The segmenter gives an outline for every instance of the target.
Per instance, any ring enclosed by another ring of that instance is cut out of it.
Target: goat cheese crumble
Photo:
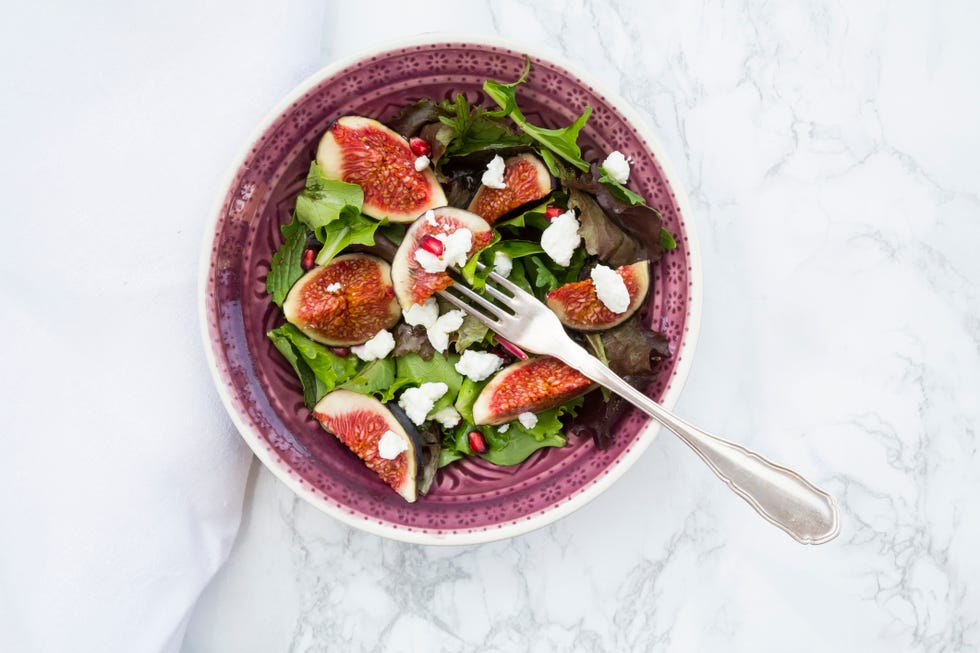
[[[500,155],[495,155],[493,159],[488,164],[486,170],[482,176],[481,181],[484,186],[496,189],[502,189],[506,188],[504,177],[505,166],[504,161]]]
[[[392,460],[400,454],[408,449],[408,444],[404,439],[391,430],[387,430],[380,438],[377,445],[379,456],[384,459],[388,460]]]
[[[418,425],[422,424],[438,399],[445,395],[448,390],[447,384],[440,382],[427,382],[416,388],[409,388],[403,391],[398,401],[399,405],[414,424]]]
[[[416,171],[421,171],[428,167],[430,163],[430,158],[425,155],[421,155],[416,158],[414,162],[414,166]]]
[[[581,239],[578,230],[580,226],[573,209],[569,209],[552,220],[550,224],[543,232],[541,238],[541,245],[545,252],[553,260],[560,265],[569,265],[573,254],[578,246]]]
[[[432,325],[427,327],[427,336],[430,343],[435,350],[440,353],[445,352],[448,347],[449,335],[459,329],[462,325],[465,315],[463,311],[458,309],[451,310],[438,317]]]
[[[449,267],[455,265],[462,266],[466,263],[469,252],[472,247],[473,235],[469,229],[461,228],[447,234],[437,234],[432,236],[443,244],[443,252],[438,256],[420,247],[414,252],[414,258],[426,272],[431,273],[443,272]]]
[[[622,277],[610,267],[600,264],[593,268],[590,275],[595,287],[598,300],[612,312],[618,314],[624,313],[630,305],[630,298],[628,289]]]
[[[395,344],[393,334],[386,330],[381,330],[373,337],[361,345],[352,347],[351,350],[360,360],[369,361],[384,358],[394,349]]]
[[[461,420],[461,416],[455,408],[451,406],[448,406],[432,414],[429,418],[439,423],[443,428],[452,428],[458,425]]]
[[[621,184],[627,184],[631,170],[630,167],[630,160],[625,157],[624,154],[617,150],[610,153],[602,163],[601,166],[609,176],[615,181]]]
[[[331,293],[335,293],[342,289],[342,285],[338,282],[333,282],[326,287],[326,291]]]
[[[413,304],[407,311],[403,311],[405,322],[411,326],[423,326],[427,329],[433,325],[439,316],[439,309],[437,301],[435,297],[430,297],[422,304]]]
[[[513,261],[509,255],[502,251],[498,251],[494,253],[493,267],[493,271],[504,277],[508,277],[513,269]]]
[[[466,349],[462,354],[459,360],[455,365],[456,371],[467,377],[472,381],[479,382],[487,378],[501,367],[503,360],[498,356],[492,353]]]
[[[532,429],[536,426],[538,422],[538,418],[536,414],[531,412],[523,412],[518,415],[518,420],[523,427],[527,429]]]

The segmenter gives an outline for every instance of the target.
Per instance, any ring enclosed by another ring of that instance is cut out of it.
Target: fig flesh
[[[418,468],[416,444],[396,417],[384,404],[372,397],[343,389],[337,389],[325,395],[314,407],[313,416],[323,427],[354,453],[384,482],[390,486],[409,503],[416,500],[416,479]],[[391,444],[394,439],[396,455],[389,459],[381,455]]]
[[[284,301],[283,308],[286,319],[311,339],[330,346],[349,346],[365,342],[382,330],[391,328],[399,321],[400,311],[391,280],[390,264],[379,258],[359,253],[337,256],[328,265],[316,267],[308,272],[293,285]]]
[[[359,116],[344,116],[335,121],[321,139],[315,159],[328,177],[359,185],[364,192],[363,213],[377,219],[387,218],[393,222],[410,222],[426,210],[447,204],[445,194],[432,169],[428,167],[416,171],[415,163],[417,156],[413,153],[407,140],[378,121]]]
[[[617,268],[616,272],[624,281],[629,297],[629,305],[623,313],[616,313],[609,309],[598,297],[595,285],[592,279],[568,283],[550,292],[547,298],[547,304],[565,326],[582,331],[593,331],[604,330],[622,323],[634,314],[643,303],[649,289],[649,263],[645,260]]]
[[[514,420],[523,412],[537,413],[554,407],[588,392],[594,385],[593,381],[568,365],[552,357],[538,357],[515,363],[498,372],[482,390],[473,404],[472,412],[475,425],[495,425]]]
[[[507,213],[519,207],[547,196],[553,189],[553,180],[546,166],[537,156],[529,153],[523,153],[506,159],[503,176],[505,187],[499,189],[481,185],[469,205],[468,210],[480,216],[491,224]]]
[[[432,214],[420,216],[408,229],[391,263],[391,275],[395,293],[403,309],[408,310],[413,304],[421,304],[433,294],[450,286],[453,281],[446,272],[428,272],[416,257],[416,252],[421,249],[430,255],[434,253],[422,246],[427,238],[435,239],[448,236],[461,229],[468,229],[472,235],[472,245],[466,254],[467,258],[488,245],[493,237],[490,225],[477,215],[461,209],[443,207],[434,210]]]

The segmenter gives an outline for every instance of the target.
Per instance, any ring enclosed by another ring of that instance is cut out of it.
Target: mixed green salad
[[[296,373],[312,415],[409,501],[428,490],[439,468],[474,455],[494,465],[517,465],[542,448],[565,446],[570,437],[592,437],[600,448],[608,445],[622,404],[553,365],[547,374],[562,377],[562,392],[550,397],[534,379],[533,357],[502,340],[473,317],[455,311],[435,294],[444,284],[446,266],[479,290],[494,269],[554,308],[575,337],[618,373],[641,387],[655,374],[658,362],[670,355],[667,339],[643,323],[650,265],[676,246],[659,213],[628,185],[630,158],[619,152],[606,152],[600,161],[584,160],[578,139],[592,112],[588,106],[572,124],[554,130],[529,123],[516,98],[530,71],[530,62],[514,83],[487,80],[482,88],[496,107],[474,106],[460,93],[451,100],[420,99],[384,125],[370,118],[344,116],[325,134],[296,203],[291,222],[281,226],[282,244],[272,257],[265,285],[273,302],[284,309],[285,323],[267,334],[271,342]]]

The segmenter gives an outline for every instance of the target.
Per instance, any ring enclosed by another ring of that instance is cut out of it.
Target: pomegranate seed
[[[441,256],[444,250],[444,245],[440,240],[430,235],[426,235],[421,240],[420,245],[422,248],[436,256]]]
[[[473,430],[468,435],[468,441],[470,448],[474,453],[479,454],[487,453],[488,447],[485,439],[482,433],[476,430]]]
[[[549,205],[546,209],[545,216],[549,221],[552,220],[564,212],[560,207],[553,205]]]
[[[309,248],[304,251],[301,264],[304,270],[309,270],[313,268],[315,259],[316,252],[311,248]]]
[[[417,156],[430,156],[432,153],[432,147],[428,142],[421,138],[417,137],[412,137],[409,142],[411,151]]]
[[[529,359],[526,353],[514,344],[503,338],[498,335],[496,338],[498,342],[503,348],[514,356],[521,360]]]
[[[349,352],[347,348],[341,347],[333,347],[329,350],[336,355],[341,356],[347,356]]]

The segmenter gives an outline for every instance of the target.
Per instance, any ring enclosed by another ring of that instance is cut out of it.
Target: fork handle
[[[682,420],[632,386],[583,349],[578,347],[580,352],[561,359],[601,385],[621,396],[675,433],[737,494],[749,503],[762,517],[787,532],[792,537],[803,544],[820,544],[833,539],[839,533],[839,510],[832,496],[818,488],[794,471],[774,463],[740,445],[714,436]]]

